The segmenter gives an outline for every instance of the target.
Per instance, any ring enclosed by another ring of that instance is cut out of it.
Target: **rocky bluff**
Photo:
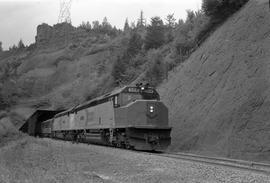
[[[39,48],[62,48],[67,46],[68,44],[73,43],[77,44],[80,43],[87,38],[91,36],[87,31],[81,28],[78,28],[74,27],[70,24],[66,23],[56,24],[52,26],[44,23],[37,27],[37,34],[35,38],[36,42],[36,46]]]

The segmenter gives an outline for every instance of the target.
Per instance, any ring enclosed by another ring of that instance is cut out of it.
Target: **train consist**
[[[160,100],[159,95],[155,89],[147,86],[148,85],[137,85],[135,86],[126,86],[107,94],[70,109],[57,114],[52,118],[41,123],[41,130],[39,135],[41,136],[74,141],[100,144],[139,150],[164,150],[170,145],[171,141],[170,135],[171,129],[168,124],[168,109]]]

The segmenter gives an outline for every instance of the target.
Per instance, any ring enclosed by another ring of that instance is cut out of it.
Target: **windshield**
[[[138,93],[123,93],[123,105],[125,105],[133,101],[140,99],[142,99],[142,96]]]
[[[151,100],[159,100],[159,96],[157,92],[152,88],[147,88],[141,87],[143,88],[135,87],[129,87],[126,92],[131,96],[133,96],[133,97],[130,97],[134,100],[133,98],[134,98],[135,95],[136,96],[135,99],[140,99]]]
[[[142,95],[143,99],[148,100],[159,100],[159,95],[156,93],[152,93],[142,92]]]

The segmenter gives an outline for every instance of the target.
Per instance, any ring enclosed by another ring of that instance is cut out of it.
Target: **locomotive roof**
[[[90,100],[78,105],[64,111],[56,115],[57,116],[61,116],[65,114],[73,111],[77,109],[79,109],[85,106],[91,105],[93,103],[100,101],[102,99],[110,97],[122,92],[122,91],[126,90],[124,89],[128,87],[126,86],[119,88],[114,90],[111,92],[105,94],[99,97],[93,98],[95,99]]]
[[[81,104],[75,106],[60,113],[54,116],[58,117],[64,115],[68,113],[71,113],[78,110],[85,108],[85,107],[94,105],[98,104],[99,101],[103,99],[111,97],[118,94],[122,92],[128,87],[135,87],[133,86],[123,86],[123,87],[116,89],[111,92],[105,94],[99,97],[97,97],[91,100],[85,102]],[[151,88],[150,86],[149,88]]]
[[[99,97],[97,97],[91,100],[77,106],[75,107],[78,108],[85,105],[89,104],[95,101],[98,101],[102,99],[110,97],[122,92],[127,86],[124,86],[124,87],[116,89],[111,92],[105,94]]]

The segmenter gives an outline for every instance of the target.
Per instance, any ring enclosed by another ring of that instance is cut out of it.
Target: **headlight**
[[[152,106],[150,106],[150,111],[149,109],[150,113],[152,113],[154,112],[154,107]]]
[[[142,87],[141,86],[141,90],[144,90],[146,88]]]

